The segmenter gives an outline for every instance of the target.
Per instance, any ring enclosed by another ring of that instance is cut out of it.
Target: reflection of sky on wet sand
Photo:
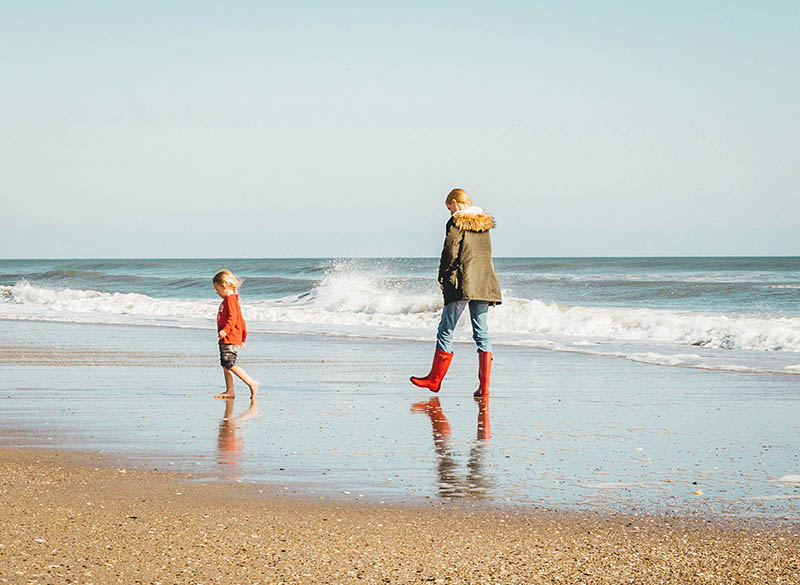
[[[19,365],[0,361],[0,437],[14,444],[39,444],[122,453],[148,465],[229,479],[262,481],[314,496],[410,501],[452,497],[552,507],[574,506],[622,510],[643,508],[671,513],[693,511],[798,518],[800,485],[780,479],[800,475],[800,394],[792,377],[747,375],[652,366],[613,359],[497,347],[490,408],[472,400],[478,362],[472,345],[457,345],[454,362],[438,397],[409,385],[406,378],[429,364],[431,344],[284,335],[254,336],[240,361],[262,384],[257,407],[250,410],[247,388],[237,384],[238,399],[227,404],[210,398],[221,389],[222,377],[215,360],[214,344],[203,331],[3,322],[3,344],[53,348],[47,365]]]

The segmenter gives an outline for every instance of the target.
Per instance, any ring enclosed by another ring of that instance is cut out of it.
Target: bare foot
[[[225,392],[225,393],[218,394],[213,397],[216,399],[234,399],[235,397],[234,393]]]
[[[249,386],[251,393],[251,400],[255,399],[259,385],[259,381],[253,381]]]

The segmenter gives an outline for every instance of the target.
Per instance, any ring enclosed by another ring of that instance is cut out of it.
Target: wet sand
[[[800,525],[759,524],[741,519],[710,523],[700,519],[529,510],[524,513],[466,503],[407,506],[332,502],[281,494],[261,484],[192,482],[192,476],[120,467],[122,462],[87,453],[29,449],[1,449],[0,460],[0,583],[152,584],[247,583],[689,583],[800,584]]]
[[[800,397],[791,377],[667,368],[615,359],[502,346],[495,355],[491,400],[479,404],[471,398],[477,380],[473,345],[461,343],[441,393],[433,401],[429,392],[411,386],[407,375],[427,372],[430,362],[430,343],[256,333],[241,358],[243,366],[262,383],[257,408],[249,409],[246,389],[233,405],[210,398],[223,389],[213,332],[167,328],[1,321],[0,332],[0,445],[51,448],[111,453],[147,467],[301,490],[310,498],[335,496],[344,501],[414,503],[438,499],[467,499],[511,506],[720,518],[734,515],[800,523]]]
[[[409,387],[408,370],[428,366],[429,344],[276,335],[256,337],[242,363],[262,381],[257,410],[243,395],[235,403],[212,400],[222,382],[213,347],[196,331],[126,327],[4,322],[0,364],[0,453],[0,584],[417,583],[686,583],[800,584],[800,522],[797,515],[798,486],[785,479],[797,473],[797,392],[785,377],[761,377],[679,370],[604,359],[506,348],[498,354],[491,406],[471,400],[475,373],[472,352],[462,349],[439,399]]]

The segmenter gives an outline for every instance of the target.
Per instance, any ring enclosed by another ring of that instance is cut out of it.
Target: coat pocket
[[[449,286],[452,290],[458,290],[460,285],[460,280],[459,269],[454,269],[447,277],[445,286]]]
[[[453,270],[446,275],[443,281],[443,295],[445,304],[461,299],[460,286],[460,279],[457,270]]]

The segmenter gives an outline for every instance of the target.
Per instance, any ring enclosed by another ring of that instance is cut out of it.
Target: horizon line
[[[439,256],[242,256],[220,257],[192,256],[165,256],[161,257],[145,256],[99,256],[95,257],[12,257],[0,258],[0,261],[45,261],[68,260],[78,261],[89,260],[306,260],[373,259],[377,260],[398,259],[437,259]],[[687,259],[736,258],[800,258],[799,254],[775,254],[743,255],[739,254],[723,255],[699,255],[681,254],[673,255],[582,255],[504,256],[495,256],[493,260],[510,259],[670,259],[683,258]]]

